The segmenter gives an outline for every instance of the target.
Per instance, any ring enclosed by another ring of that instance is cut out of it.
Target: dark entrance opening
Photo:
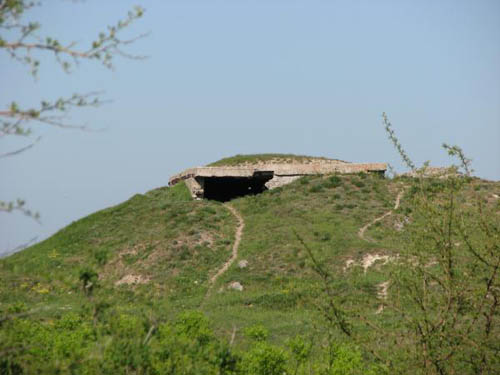
[[[272,172],[267,173],[258,173],[251,177],[204,177],[204,198],[224,202],[243,196],[259,194],[268,189],[266,188],[265,183],[274,177]]]

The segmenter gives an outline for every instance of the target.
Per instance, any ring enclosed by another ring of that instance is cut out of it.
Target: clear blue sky
[[[440,146],[442,142],[460,145],[473,160],[477,176],[500,180],[500,0],[341,1],[291,0],[162,1],[142,1],[146,14],[130,31],[133,35],[149,31],[151,35],[132,46],[130,52],[151,56],[145,61],[116,60],[116,71],[109,71],[96,63],[84,62],[70,75],[61,72],[51,57],[43,58],[39,81],[34,81],[25,68],[0,51],[0,107],[6,107],[13,99],[26,106],[77,92],[103,91],[111,103],[99,108],[72,113],[73,123],[85,123],[105,131],[87,132],[36,127],[36,134],[44,136],[38,145],[22,155],[0,160],[0,200],[23,198],[43,216],[41,226],[18,214],[0,214],[0,253],[36,236],[42,239],[76,219],[159,186],[166,186],[169,176],[187,167],[203,164],[238,153],[281,152],[325,156],[357,162],[388,162],[402,170],[398,156],[387,140],[381,124],[381,112],[387,112],[403,144],[418,163],[429,160],[436,166],[450,163]],[[42,22],[41,35],[59,35],[62,41],[78,41],[83,46],[107,25],[114,23],[138,2],[89,0],[82,2],[51,0],[31,12],[28,18]],[[0,148],[3,153],[20,144],[12,139],[1,139]]]

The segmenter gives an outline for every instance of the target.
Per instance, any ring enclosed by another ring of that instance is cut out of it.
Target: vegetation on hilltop
[[[300,155],[289,154],[269,153],[263,154],[257,154],[237,155],[230,157],[224,158],[215,162],[207,165],[210,166],[232,166],[263,163],[273,162],[274,163],[290,163],[297,162],[306,163],[311,162],[315,160],[338,160],[336,159],[331,159],[323,157],[319,157]]]

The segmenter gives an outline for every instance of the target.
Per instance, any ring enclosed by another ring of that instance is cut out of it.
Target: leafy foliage
[[[498,359],[499,315],[498,306],[500,283],[498,272],[500,265],[500,223],[498,206],[479,193],[471,176],[470,161],[459,147],[444,145],[449,154],[457,157],[460,163],[437,176],[427,175],[427,164],[418,170],[397,139],[389,121],[384,113],[383,120],[390,138],[403,159],[416,177],[395,179],[406,184],[407,193],[404,199],[405,224],[395,237],[399,242],[397,255],[391,260],[386,255],[386,279],[377,286],[378,290],[360,283],[359,279],[353,282],[359,285],[356,293],[342,291],[342,284],[310,243],[297,234],[299,240],[309,256],[313,269],[322,281],[325,300],[317,305],[331,331],[343,333],[346,339],[360,345],[396,373],[449,374],[470,374],[495,373],[500,365]],[[359,314],[365,307],[378,303],[379,307],[374,315]],[[363,299],[353,299],[357,293]],[[358,180],[353,184],[362,188]]]

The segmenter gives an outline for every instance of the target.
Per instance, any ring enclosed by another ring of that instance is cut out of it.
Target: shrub
[[[287,357],[285,352],[279,348],[263,342],[258,342],[243,359],[241,366],[245,374],[254,375],[282,375],[286,373],[286,369]]]
[[[202,344],[207,343],[213,336],[210,326],[209,321],[204,314],[198,311],[186,311],[180,315],[176,323],[176,331],[181,334],[185,335],[191,339],[195,339]]]
[[[187,245],[183,244],[180,249],[180,251],[179,256],[181,260],[186,260],[190,258],[191,256],[190,250]]]
[[[98,279],[98,275],[92,268],[88,267],[80,269],[79,279],[82,284],[82,289],[86,295],[90,295],[95,287]]]
[[[362,181],[357,179],[353,179],[352,181],[353,185],[354,185],[359,188],[361,188],[365,187],[365,183]]]
[[[363,359],[360,350],[355,347],[347,345],[340,345],[332,344],[328,351],[330,356],[329,362],[331,363],[328,373],[330,375],[356,375],[360,374],[367,375],[378,375],[387,374],[387,371],[383,367],[376,365],[368,365]]]
[[[276,188],[275,188],[271,190],[270,189],[270,194],[272,195],[276,195],[280,194],[283,190],[283,188],[282,187],[278,187]]]
[[[320,184],[315,184],[317,185],[313,185],[309,190],[311,193],[315,193],[322,192],[323,190],[323,186]]]
[[[342,185],[342,180],[339,176],[333,175],[328,178],[328,181],[329,187],[333,187],[334,188],[338,187]]]
[[[268,330],[264,327],[261,325],[254,325],[256,326],[247,327],[244,332],[246,336],[256,341],[266,341],[268,337]]]
[[[310,180],[310,177],[308,176],[304,176],[306,177],[303,177],[299,179],[299,183],[302,185],[306,185],[309,184]]]
[[[328,233],[324,233],[320,238],[320,240],[326,242],[331,240],[331,234],[327,232]]]
[[[108,260],[109,256],[109,252],[108,249],[104,248],[99,248],[101,249],[97,249],[94,253],[94,257],[98,265],[102,266],[106,264]]]
[[[294,373],[297,374],[298,370],[309,358],[311,354],[312,350],[312,342],[308,342],[301,336],[296,336],[296,337],[288,341],[287,344],[291,352],[293,358],[295,362],[295,369]]]

